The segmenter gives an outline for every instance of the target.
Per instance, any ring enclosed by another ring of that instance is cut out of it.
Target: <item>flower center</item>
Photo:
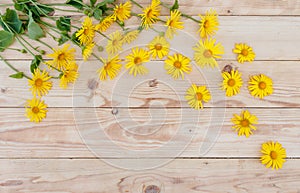
[[[40,111],[38,107],[33,107],[32,110],[32,112],[36,114],[40,112],[38,111]]]
[[[104,67],[104,68],[106,71],[110,69],[111,69],[111,63],[109,62],[107,62],[105,66]]]
[[[196,95],[197,100],[200,101],[201,101],[203,97],[202,93],[197,92]]]
[[[58,55],[58,60],[65,60],[65,55],[66,54],[62,53]]]
[[[181,64],[182,66],[181,62],[177,61],[174,62],[174,67],[179,68],[181,68]]]
[[[203,54],[206,58],[211,58],[212,56],[212,52],[209,50],[205,50]]]
[[[209,25],[209,21],[207,20],[205,21],[203,26],[205,27],[203,28],[207,28],[211,25]]]
[[[136,57],[134,60],[134,64],[139,65],[143,62],[142,61],[140,57]]]
[[[247,56],[248,54],[248,50],[247,49],[243,49],[241,52],[241,53],[243,56]]]
[[[235,80],[233,79],[229,79],[227,83],[229,85],[227,86],[233,87],[235,84]]]
[[[158,44],[155,45],[155,49],[159,51],[160,50],[162,49],[162,45],[158,43]]]
[[[175,21],[174,20],[170,20],[169,23],[169,25],[167,26],[174,27]]]
[[[41,87],[43,83],[43,80],[39,78],[35,80],[35,86],[37,87]]]
[[[242,127],[248,127],[249,125],[249,120],[245,119],[240,122],[240,123]]]
[[[266,83],[264,82],[260,82],[258,86],[260,89],[264,90],[266,87]]]
[[[112,43],[112,45],[116,46],[118,42],[117,40],[113,40]]]
[[[83,33],[85,33],[83,34],[87,36],[89,33],[89,29],[85,28]]]
[[[277,159],[277,152],[273,151],[270,152],[270,156],[273,160]]]
[[[152,9],[149,9],[146,15],[149,19],[150,18],[152,17]]]

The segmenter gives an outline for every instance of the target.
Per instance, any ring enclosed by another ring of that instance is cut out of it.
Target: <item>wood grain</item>
[[[114,168],[99,160],[23,160],[0,160],[1,175],[0,178],[0,188],[1,192],[9,193],[14,192],[43,192],[86,193],[107,193],[111,192],[120,193],[143,193],[147,186],[156,185],[162,193],[203,192],[219,193],[230,192],[234,193],[237,192],[254,193],[258,191],[263,192],[279,192],[284,193],[299,192],[300,188],[299,184],[300,168],[300,160],[288,160],[282,170],[276,171],[266,168],[255,159],[217,160],[206,159],[202,160],[176,160],[163,167],[144,171],[131,171]],[[141,161],[137,159],[137,164]],[[108,162],[111,160],[103,160]]]
[[[232,53],[235,43],[247,43],[252,46],[256,54],[256,60],[299,60],[299,56],[298,49],[300,45],[300,38],[297,32],[300,31],[300,17],[273,17],[267,16],[263,17],[255,16],[242,17],[236,16],[227,17],[223,16],[220,19],[220,29],[215,37],[220,42],[224,45],[225,51],[223,58],[225,60],[236,60],[236,55]],[[200,26],[192,20],[183,20],[185,23],[185,28],[171,43],[171,48],[177,50],[184,49],[180,46],[183,42],[186,44],[185,48],[190,48],[195,45],[199,39],[199,35],[197,32]],[[22,54],[16,51],[10,50],[5,50],[5,59],[32,59],[31,54]],[[150,31],[145,31],[138,40],[138,45],[146,45],[157,33]],[[126,26],[137,26],[140,22],[137,18],[133,18],[126,22]],[[46,42],[53,47],[57,47],[57,43],[50,37],[40,39]],[[41,46],[47,53],[51,53],[50,49],[37,42],[34,42],[29,40],[33,46]],[[105,46],[106,42],[99,35],[96,41],[98,45]],[[120,27],[115,25],[105,34],[108,34],[116,30],[120,30]],[[74,45],[77,50],[77,59],[82,59],[80,49]],[[124,50],[128,50],[135,45],[130,45],[128,46],[124,46]],[[83,17],[75,17],[74,20],[79,21],[83,21]],[[94,52],[98,55],[105,56],[105,52]],[[12,47],[17,48],[21,46],[16,42]],[[80,22],[76,22],[74,25],[81,26]]]
[[[254,0],[250,1],[244,0],[234,0],[228,1],[216,0],[212,1],[206,0],[183,0],[179,1],[180,6],[179,9],[188,14],[193,15],[203,14],[207,10],[212,8],[218,11],[220,15],[267,15],[275,15],[273,16],[282,15],[300,15],[300,2],[297,0],[278,0],[274,1],[264,0]],[[65,0],[39,0],[39,2],[44,3],[65,3]],[[150,2],[150,0],[135,0],[143,6],[147,6]],[[174,1],[172,0],[166,0],[162,1],[172,6]],[[2,0],[1,3],[6,4],[11,4],[12,0]],[[67,14],[61,11],[56,11],[55,14],[58,15],[65,15]],[[168,9],[163,9],[161,14],[168,14]],[[58,8],[67,9],[73,9],[70,7],[64,7],[58,6]],[[71,13],[71,12],[67,15],[78,15],[78,13]],[[136,8],[134,11],[138,12],[140,10]],[[119,0],[119,2],[125,2],[125,0]],[[4,10],[4,8],[0,6],[0,10]],[[84,0],[84,2],[88,3],[88,0]]]
[[[100,109],[82,108],[78,109],[62,108],[50,108],[46,119],[39,124],[29,122],[24,115],[24,108],[0,108],[0,140],[1,144],[0,157],[4,158],[30,157],[34,158],[45,157],[57,158],[62,157],[96,157],[89,150],[85,144],[90,146],[98,156],[110,158],[127,158],[136,156],[135,151],[141,151],[138,157],[167,157],[228,157],[259,157],[261,144],[270,140],[279,141],[286,148],[288,157],[300,157],[299,142],[300,133],[299,108],[278,108],[272,109],[254,108],[248,110],[257,116],[259,121],[258,128],[251,137],[247,138],[243,136],[239,137],[231,128],[231,119],[234,113],[239,114],[243,108],[225,109],[207,108],[200,112],[188,109],[127,109],[119,108],[117,114],[113,115],[110,109]]]
[[[189,107],[184,98],[186,91],[191,83],[207,85],[212,94],[212,101],[204,106],[211,107],[300,107],[300,90],[299,86],[300,80],[299,72],[300,68],[298,62],[288,61],[259,61],[247,64],[239,64],[234,61],[220,62],[220,69],[211,70],[210,68],[198,69],[194,63],[192,73],[183,80],[173,80],[164,70],[162,61],[153,61],[145,65],[149,68],[149,75],[134,77],[130,75],[123,69],[121,74],[114,80],[100,81],[96,72],[102,65],[97,61],[88,61],[90,62],[80,63],[80,77],[74,87],[66,90],[59,88],[57,80],[53,80],[54,86],[48,95],[44,98],[47,104],[51,107],[110,107],[114,106],[119,107],[147,107],[157,105],[167,107]],[[32,97],[27,84],[26,80],[18,80],[6,77],[14,72],[12,71],[2,63],[0,63],[0,69],[2,73],[0,75],[0,107],[23,107],[26,100]],[[241,71],[244,84],[241,90],[241,93],[233,97],[224,97],[224,91],[219,90],[222,79],[219,70],[230,63]],[[261,73],[266,74],[274,80],[274,93],[262,100],[255,98],[249,94],[247,88],[249,76]],[[29,75],[28,69],[29,64],[25,61],[9,61],[14,65]],[[156,87],[149,87],[149,80],[157,79],[158,83]],[[58,75],[53,70],[51,74],[56,77]]]

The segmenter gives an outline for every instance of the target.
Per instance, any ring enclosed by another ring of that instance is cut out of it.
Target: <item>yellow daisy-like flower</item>
[[[184,78],[184,73],[190,73],[192,69],[190,62],[191,62],[189,58],[180,54],[177,53],[172,56],[168,56],[168,59],[165,60],[165,66],[164,66],[167,71],[167,74],[169,74],[175,79],[179,78],[181,76],[183,80]]]
[[[82,55],[84,59],[84,61],[87,61],[89,57],[90,57],[93,52],[93,47],[94,49],[95,43],[93,42],[89,44],[84,47],[82,51]]]
[[[66,68],[62,73],[60,80],[60,87],[64,89],[66,89],[67,88],[69,83],[74,83],[77,79],[79,75],[78,71],[78,67],[76,63],[75,62],[71,62],[70,64],[69,62]]]
[[[33,99],[27,101],[27,104],[25,105],[26,109],[26,117],[28,117],[29,118],[31,122],[39,122],[46,117],[47,109],[47,105],[42,101],[34,97]]]
[[[48,64],[49,64],[61,70],[62,70],[66,67],[68,63],[75,60],[75,54],[76,50],[74,48],[70,49],[69,50],[70,44],[66,44],[62,47],[64,48],[53,49],[54,53],[46,55],[49,57],[54,59],[53,60],[48,62]]]
[[[129,74],[133,74],[135,76],[138,74],[144,75],[145,74],[148,72],[148,69],[144,66],[142,64],[149,61],[150,60],[150,56],[149,52],[143,49],[138,48],[134,48],[133,50],[132,48],[132,53],[127,56],[126,57],[127,64],[125,65],[126,69],[129,69]]]
[[[147,29],[152,26],[152,24],[156,23],[159,19],[158,16],[160,16],[161,7],[160,6],[160,0],[152,0],[151,5],[143,9],[143,14],[139,14],[140,17],[141,15],[142,25],[143,27]]]
[[[122,47],[123,45],[123,37],[120,31],[117,31],[109,35],[110,40],[108,40],[108,42],[106,46],[106,50],[108,54],[112,55],[123,49]]]
[[[150,50],[149,52],[152,56],[153,58],[157,58],[157,57],[161,59],[165,56],[168,55],[170,46],[169,42],[163,37],[161,36],[156,36],[148,45],[149,50]]]
[[[224,54],[224,47],[219,43],[216,44],[216,40],[214,39],[205,39],[204,41],[200,40],[197,45],[192,49],[196,52],[194,52],[194,59],[197,64],[202,67],[206,66],[207,65],[213,67],[217,67],[218,65],[217,61],[215,60],[221,58],[221,55]]]
[[[176,35],[176,29],[182,29],[184,28],[183,24],[184,23],[180,21],[181,17],[181,13],[177,10],[173,10],[175,11],[171,11],[170,16],[170,18],[167,18],[166,26],[168,27],[167,31],[166,32],[166,37],[170,39],[172,39],[174,35],[175,33]]]
[[[285,161],[286,155],[286,151],[282,146],[280,143],[271,141],[263,144],[262,145],[261,153],[264,154],[261,156],[261,160],[262,164],[266,165],[267,168],[272,167],[273,170],[274,168],[277,170],[281,168],[282,168],[283,164],[286,160]]]
[[[49,81],[51,78],[45,70],[41,73],[42,72],[38,69],[35,69],[33,75],[32,79],[29,79],[28,82],[29,85],[33,95],[34,96],[38,95],[40,97],[46,95],[52,87],[52,82]]]
[[[234,47],[233,52],[237,54],[237,59],[239,63],[244,63],[246,61],[250,62],[254,61],[254,60],[256,56],[253,50],[249,45],[242,43],[238,44],[235,44],[235,49]]]
[[[247,137],[248,137],[252,134],[253,134],[252,130],[256,130],[256,127],[252,124],[257,124],[257,117],[254,115],[250,114],[250,112],[246,110],[247,111],[242,111],[240,116],[236,114],[234,114],[234,116],[231,120],[234,125],[235,123],[235,125],[231,127],[236,130],[238,132],[238,136],[244,135]]]
[[[240,89],[243,84],[242,78],[241,77],[241,73],[237,70],[233,70],[229,72],[223,72],[222,75],[223,79],[222,90],[226,90],[226,96],[230,96],[228,97],[238,94],[240,91]]]
[[[132,5],[131,2],[127,1],[126,3],[122,4],[122,3],[118,5],[115,6],[113,15],[115,19],[119,19],[118,20],[123,22],[129,18],[131,14],[131,9]]]
[[[94,26],[91,18],[90,17],[86,17],[82,25],[81,29],[76,32],[76,36],[82,45],[83,44],[89,44],[94,41],[93,40],[95,36],[95,26]]]
[[[103,62],[103,66],[98,70],[100,80],[106,80],[108,75],[111,80],[115,78],[119,72],[122,66],[121,61],[119,58],[119,56],[114,56],[116,57],[105,59],[101,58],[102,62]]]
[[[215,35],[215,34],[218,29],[219,24],[218,20],[218,16],[216,11],[214,10],[208,10],[204,16],[200,15],[198,16],[201,18],[200,23],[200,28],[198,32],[199,32],[201,37],[203,38],[207,38],[207,37]]]
[[[187,91],[187,93],[185,97],[189,104],[191,108],[197,109],[197,110],[201,108],[202,110],[203,108],[203,102],[209,102],[211,99],[211,95],[209,91],[206,86],[197,86],[196,84],[192,84],[190,88]]]
[[[272,79],[267,76],[263,74],[259,74],[261,75],[254,75],[250,77],[249,84],[248,88],[252,96],[261,98],[261,99],[265,97],[266,96],[271,95],[273,92],[273,83]]]
[[[107,31],[107,30],[114,22],[114,16],[112,15],[108,16],[106,16],[100,23],[95,26],[95,30],[99,31],[103,33],[103,32]]]
[[[136,40],[140,32],[139,30],[134,30],[130,31],[124,34],[123,38],[123,42],[129,44],[135,40]]]

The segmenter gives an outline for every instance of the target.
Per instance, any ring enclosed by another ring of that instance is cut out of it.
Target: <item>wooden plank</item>
[[[203,14],[207,10],[212,8],[218,11],[219,15],[282,15],[300,15],[300,4],[299,0],[279,0],[275,1],[263,0],[254,0],[250,1],[244,0],[238,0],[224,1],[220,0],[216,1],[198,0],[185,0],[180,2],[180,10],[189,10],[185,12],[190,15],[194,15]],[[65,0],[41,0],[38,2],[45,3],[65,3]],[[150,0],[135,0],[145,7],[149,4]],[[9,4],[13,1],[9,0],[2,0],[1,3],[4,4]],[[172,0],[164,0],[162,1],[170,5],[175,1]],[[67,15],[65,13],[60,11],[56,11],[56,15]],[[163,8],[162,14],[168,14],[167,10]],[[70,7],[63,7],[59,6],[58,8],[70,9]],[[78,13],[67,13],[67,14],[72,15],[78,15]],[[137,8],[133,11],[137,12],[139,11]],[[125,0],[120,0],[120,2],[125,2]],[[5,10],[2,6],[0,10]],[[84,2],[88,2],[88,0],[84,0]]]
[[[257,55],[256,60],[299,60],[299,54],[297,50],[300,45],[300,38],[297,33],[300,29],[300,17],[269,17],[271,16],[261,17],[256,16],[242,17],[237,16],[227,17],[220,17],[220,29],[215,38],[224,45],[225,51],[223,58],[225,60],[235,60],[236,55],[232,53],[235,43],[245,42],[252,46]],[[199,25],[190,20],[184,20],[185,24],[185,30],[179,34],[176,38],[172,40],[171,45],[172,49],[182,49],[182,42],[188,45],[184,48],[190,48],[195,45],[199,38],[199,34],[197,33]],[[158,33],[151,31],[144,31],[140,36],[140,38],[134,44],[124,47],[125,51],[138,44],[139,46],[147,44]],[[31,54],[24,54],[11,50],[6,50],[4,53],[6,59],[32,59]],[[57,47],[57,43],[50,37],[41,39],[53,47]],[[140,21],[136,18],[132,18],[127,22],[127,26],[134,26],[138,25]],[[34,46],[41,46],[47,53],[51,53],[50,49],[37,42],[29,41]],[[98,45],[105,46],[107,42],[97,35],[96,41]],[[106,33],[108,34],[121,28],[115,25]],[[75,25],[79,25],[83,18],[75,17],[76,22]],[[79,48],[77,48],[77,58],[81,60],[81,52]],[[96,55],[104,56],[105,51],[100,53],[95,51]],[[20,47],[16,41],[12,47],[16,48]]]
[[[122,170],[110,166],[98,160],[83,160],[0,160],[1,174],[1,192],[70,192],[75,193],[90,192],[109,193],[107,192],[134,193],[145,193],[145,189],[149,186],[153,185],[158,187],[160,192],[171,192],[175,193],[190,192],[245,192],[250,193],[259,191],[262,192],[280,192],[284,193],[300,191],[299,181],[300,171],[300,160],[288,160],[282,169],[277,171],[267,169],[256,160],[244,160],[240,159],[236,160],[176,160],[165,166],[149,170],[141,171]],[[136,160],[138,164],[142,160]]]
[[[48,95],[44,98],[47,104],[51,107],[110,107],[114,106],[121,107],[147,107],[159,104],[166,107],[189,107],[184,98],[189,85],[193,83],[207,85],[212,94],[212,101],[204,106],[211,107],[300,107],[300,90],[299,86],[300,80],[299,72],[300,68],[298,62],[288,61],[258,61],[251,64],[238,64],[234,61],[220,62],[220,70],[229,63],[239,68],[243,75],[244,85],[241,90],[241,93],[233,97],[225,97],[219,86],[221,84],[222,78],[218,69],[212,70],[207,68],[203,69],[197,69],[196,65],[193,66],[194,71],[183,80],[173,80],[164,70],[162,61],[154,61],[145,65],[150,69],[149,75],[134,77],[126,73],[124,68],[120,75],[113,81],[109,80],[100,82],[96,70],[102,66],[99,62],[89,61],[90,62],[80,63],[80,77],[74,87],[74,91],[70,88],[66,90],[59,88],[57,80],[53,80],[54,86]],[[2,63],[0,63],[0,69],[2,73],[0,75],[0,107],[23,107],[26,100],[32,97],[26,80],[18,80],[6,77],[14,72]],[[247,86],[248,76],[263,73],[273,78],[274,84],[274,93],[262,100],[255,98],[248,93]],[[10,61],[13,65],[29,74],[28,70],[29,66],[28,62],[24,61]],[[149,87],[149,80],[157,79],[158,83],[156,87]],[[51,72],[54,77],[56,72]]]
[[[119,108],[117,114],[113,115],[110,109],[100,109],[82,108],[78,109],[60,108],[50,108],[46,119],[39,124],[29,122],[24,115],[24,108],[0,108],[0,158],[7,158],[28,157],[32,158],[47,157],[65,157],[96,157],[89,149],[90,149],[100,157],[111,158],[156,158],[160,157],[168,159],[175,157],[250,157],[257,158],[261,155],[260,150],[261,144],[269,140],[278,141],[286,148],[288,157],[300,157],[299,143],[300,132],[299,109],[284,108],[268,109],[259,108],[247,109],[258,117],[259,123],[254,134],[248,138],[243,136],[239,137],[231,128],[231,119],[234,113],[239,114],[243,108],[229,109],[223,109],[207,108],[201,111],[196,111],[188,109],[131,109]]]

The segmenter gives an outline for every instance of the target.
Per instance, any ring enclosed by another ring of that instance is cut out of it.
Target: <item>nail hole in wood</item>
[[[92,90],[98,89],[97,88],[99,84],[98,81],[94,79],[90,79],[89,81],[88,79],[88,88]]]
[[[149,84],[149,87],[155,87],[159,84],[158,83],[157,79],[152,79],[154,80],[150,80],[148,84]]]
[[[224,67],[222,71],[222,72],[226,72],[230,73],[232,71],[233,67],[229,64],[225,66]]]
[[[160,188],[158,186],[154,185],[150,185],[148,186],[144,189],[144,193],[160,193]]]
[[[113,108],[111,112],[113,115],[117,115],[118,113],[118,109],[117,108]]]

